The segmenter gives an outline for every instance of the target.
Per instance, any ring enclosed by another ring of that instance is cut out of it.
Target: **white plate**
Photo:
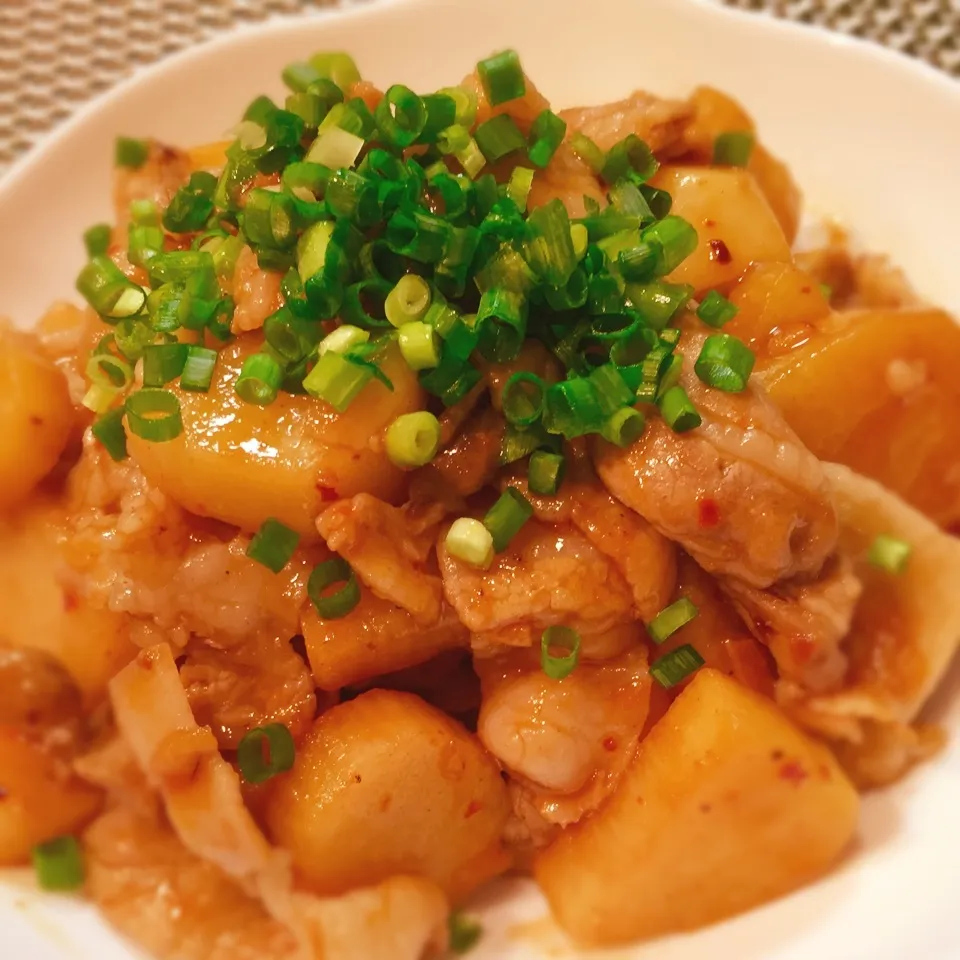
[[[894,255],[924,295],[960,314],[960,267],[955,233],[960,220],[960,86],[917,62],[838,36],[728,11],[699,0],[489,0],[482,5],[424,0],[386,3],[294,21],[280,21],[237,33],[148,69],[83,110],[0,183],[0,309],[26,326],[56,297],[69,297],[82,260],[81,231],[109,215],[111,150],[115,134],[152,135],[183,145],[208,140],[228,129],[254,94],[279,90],[281,66],[316,49],[347,49],[355,55],[365,75],[379,84],[401,81],[425,91],[460,79],[480,56],[514,45],[540,89],[557,105],[603,102],[637,87],[681,95],[705,81],[738,96],[757,118],[764,142],[790,162],[815,214],[833,215],[852,226],[867,245]],[[698,933],[592,956],[632,960],[811,960],[956,960],[960,955],[960,920],[954,893],[960,879],[960,751],[956,745],[895,788],[867,798],[857,851],[829,878],[775,904]],[[70,899],[39,896],[23,881],[0,883],[0,955],[6,960],[128,960],[135,955],[104,927],[88,908]],[[479,901],[487,932],[473,960],[534,960],[578,955],[546,919],[544,902],[527,883],[500,884]],[[954,676],[938,695],[937,715],[954,731],[960,729],[960,677]]]

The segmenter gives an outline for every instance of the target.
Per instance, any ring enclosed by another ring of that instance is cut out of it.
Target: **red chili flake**
[[[808,285],[806,285],[801,288],[800,292],[803,294],[809,294],[812,290],[812,288]]]
[[[717,239],[711,239],[708,244],[710,249],[709,258],[711,261],[715,261],[721,264],[726,264],[730,262],[732,258],[729,250],[724,241]]]
[[[710,812],[712,808],[709,803],[700,803],[700,811],[705,814]]]
[[[797,761],[789,761],[781,766],[779,772],[780,778],[787,780],[797,785],[809,776]]]
[[[34,414],[29,415],[29,421],[31,425],[39,427],[43,424],[43,420],[41,417]]]
[[[698,502],[699,524],[703,528],[711,528],[717,526],[720,521],[720,514],[718,505],[715,500],[708,498],[701,498]]]
[[[703,222],[704,227],[711,228],[716,225],[716,221],[711,218],[705,218]]]
[[[316,489],[320,495],[321,502],[331,502],[339,499],[337,492],[334,488],[330,487],[318,482],[316,485]]]
[[[619,742],[612,736],[608,736],[603,739],[602,744],[604,749],[611,752],[616,750]]]
[[[79,599],[75,591],[70,588],[62,588],[62,605],[64,612],[71,612],[75,610],[79,607]]]
[[[468,819],[482,810],[483,805],[478,800],[471,800],[466,809],[464,816],[465,819]]]

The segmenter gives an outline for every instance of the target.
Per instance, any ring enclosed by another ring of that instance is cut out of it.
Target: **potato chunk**
[[[497,766],[474,737],[453,720],[413,695],[376,689],[324,713],[299,748],[293,771],[279,780],[265,816],[274,840],[291,852],[299,878],[319,894],[336,894],[399,874],[425,876],[457,899],[509,865],[499,841],[507,813],[508,797]]]
[[[751,173],[739,168],[663,167],[651,181],[653,185],[670,193],[673,199],[672,212],[687,219],[697,231],[699,241],[696,250],[667,277],[671,282],[692,284],[697,295],[713,288],[726,289],[753,261],[791,262],[791,252],[782,228]]]
[[[0,512],[16,506],[55,465],[66,443],[73,421],[73,411],[65,378],[53,363],[44,357],[29,337],[16,331],[0,329],[0,383],[4,384],[0,396],[0,476]]]
[[[858,796],[827,749],[804,736],[772,703],[713,669],[702,669],[642,743],[636,759],[608,804],[591,820],[569,829],[536,860],[535,874],[563,928],[585,944],[612,944],[703,926],[788,892],[827,870],[848,843],[857,824]]]
[[[770,396],[803,442],[818,458],[841,463],[881,483],[945,527],[960,519],[960,329],[946,313],[936,310],[896,310],[882,309],[838,315],[797,348],[765,364],[759,375]]]
[[[392,392],[374,379],[342,415],[314,397],[281,393],[273,404],[263,407],[247,404],[236,395],[234,385],[244,359],[260,347],[259,336],[243,336],[220,352],[210,392],[186,392],[172,386],[181,403],[184,431],[179,437],[165,443],[150,443],[129,434],[129,450],[148,479],[187,510],[255,531],[266,517],[277,518],[313,541],[320,538],[313,523],[325,500],[368,492],[384,500],[396,500],[402,489],[403,475],[388,459],[381,441],[382,432],[398,415],[418,408],[423,395],[415,376],[395,350],[389,351],[382,368],[395,387]]]
[[[74,831],[97,813],[101,803],[101,793],[70,774],[68,765],[49,757],[32,741],[12,727],[0,727],[0,866],[18,865],[27,862],[34,845]]]

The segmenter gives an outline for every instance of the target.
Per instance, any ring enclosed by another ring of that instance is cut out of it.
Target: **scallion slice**
[[[516,151],[523,149],[526,145],[525,139],[512,117],[506,114],[499,114],[479,125],[474,133],[474,137],[479,148],[486,160],[490,162],[495,162]]]
[[[370,332],[355,326],[344,324],[329,333],[319,344],[319,355],[323,356],[327,351],[343,354],[352,348],[369,341],[370,337]]]
[[[439,339],[433,326],[423,321],[416,321],[402,325],[398,335],[398,341],[401,354],[409,367],[413,370],[418,371],[435,368],[440,362],[441,356],[439,344]]]
[[[216,350],[196,345],[190,345],[187,349],[186,359],[180,379],[180,387],[184,390],[196,392],[208,392],[210,388],[218,354]]]
[[[575,155],[595,173],[599,174],[604,165],[605,159],[603,152],[592,139],[579,132],[575,132],[570,139],[570,146]]]
[[[244,780],[253,784],[263,783],[293,767],[295,759],[295,742],[289,730],[284,724],[277,722],[254,728],[245,734],[237,746],[237,763]]]
[[[32,848],[31,857],[38,885],[43,890],[54,892],[65,892],[78,889],[83,885],[85,873],[82,850],[76,838],[72,836],[62,836],[37,845]]]
[[[99,223],[87,229],[83,235],[83,239],[88,258],[105,255],[109,249],[112,233],[110,225],[106,223]]]
[[[905,571],[913,548],[908,542],[890,535],[882,534],[877,536],[871,545],[868,554],[868,560],[871,565],[890,574],[899,575]]]
[[[461,517],[453,522],[444,540],[447,551],[453,556],[479,569],[487,569],[491,565],[494,555],[494,545],[491,533],[481,521],[467,517]]]
[[[337,51],[335,52],[319,52],[309,58],[309,63],[318,72],[321,77],[330,79],[342,90],[347,91],[360,81],[361,75],[352,57],[344,52]]]
[[[275,573],[279,573],[289,562],[299,543],[300,535],[275,518],[269,518],[263,522],[258,531],[251,540],[246,551],[246,556],[268,568]]]
[[[420,137],[427,120],[427,107],[422,99],[409,88],[400,84],[395,84],[387,89],[373,113],[383,142],[394,149],[401,150],[411,145]]]
[[[482,927],[478,921],[468,917],[459,911],[455,911],[448,916],[449,949],[456,954],[464,954],[474,947],[482,935]]]
[[[533,493],[548,496],[555,495],[562,483],[566,467],[566,461],[563,455],[544,450],[535,450],[530,456],[528,467],[528,488]]]
[[[628,447],[637,441],[643,433],[645,426],[645,419],[642,413],[631,407],[624,407],[609,417],[602,426],[600,432],[604,439],[620,447]]]
[[[647,143],[634,134],[628,134],[625,138],[613,146],[607,153],[600,174],[607,183],[614,184],[623,177],[630,176],[641,182],[650,179],[658,169],[659,165]]]
[[[374,376],[369,366],[356,363],[329,347],[319,358],[317,363],[303,381],[303,388],[310,394],[330,404],[339,412],[344,412]]]
[[[654,661],[650,666],[649,671],[651,675],[664,689],[670,689],[683,681],[702,666],[705,662],[693,646],[684,644]]]
[[[256,353],[248,356],[244,361],[234,387],[235,393],[246,403],[262,406],[270,405],[276,398],[283,378],[283,370],[275,358],[267,353]]]
[[[386,317],[394,327],[401,328],[408,323],[422,320],[430,306],[432,293],[429,284],[421,277],[415,274],[406,274],[397,283],[386,297],[385,306]]]
[[[565,136],[567,127],[566,122],[550,110],[546,109],[536,117],[531,128],[528,156],[531,163],[535,166],[542,169],[547,166]]]
[[[118,136],[115,143],[115,166],[136,169],[142,166],[146,162],[149,152],[149,145],[147,140]]]
[[[526,91],[525,79],[518,55],[515,50],[506,50],[478,62],[477,71],[489,103],[493,106],[523,97]]]
[[[143,353],[143,386],[148,387],[162,387],[179,376],[183,372],[187,357],[188,349],[187,345],[182,343],[166,343],[145,346]]]
[[[513,538],[532,515],[533,508],[523,495],[515,487],[507,487],[495,504],[489,509],[482,522],[490,533],[493,541],[495,551],[499,553],[506,549]]]
[[[755,362],[755,355],[742,341],[728,334],[718,334],[706,338],[694,366],[697,376],[707,385],[725,392],[742,392],[746,387]]]
[[[698,608],[686,597],[682,597],[662,610],[652,619],[647,628],[649,635],[655,643],[660,644],[664,642],[678,630],[693,620],[698,614]]]
[[[580,634],[574,629],[563,626],[552,626],[544,630],[541,639],[541,666],[544,673],[553,680],[562,680],[571,674],[578,664],[581,644]],[[565,656],[554,656],[550,650],[555,648],[566,650]]]
[[[386,450],[391,462],[404,469],[414,469],[430,462],[435,456],[440,444],[441,430],[438,418],[428,411],[420,411],[400,415],[392,422],[386,433]]]
[[[91,433],[103,446],[114,461],[122,461],[128,457],[126,435],[123,424],[124,409],[120,407],[110,410],[96,418],[91,426]]]
[[[106,254],[92,258],[80,272],[76,285],[79,292],[100,316],[109,322],[135,316],[141,312],[146,302],[146,292],[127,277]]]
[[[526,300],[523,295],[511,290],[495,287],[485,291],[481,297],[476,320],[478,332],[478,348],[484,357],[495,362],[504,362],[514,359],[519,353],[526,335],[528,310]]]
[[[153,388],[145,388],[130,394],[125,403],[125,409],[127,426],[135,435],[150,442],[167,442],[179,436],[183,429],[179,399],[174,394],[166,390]]]
[[[718,165],[746,167],[749,162],[754,144],[754,135],[748,131],[729,131],[720,134],[714,141],[713,156],[713,163]]]
[[[527,427],[539,420],[542,414],[545,402],[547,386],[543,379],[535,374],[525,371],[519,371],[510,376],[503,388],[501,396],[501,403],[504,415],[508,422],[519,427]]]
[[[709,326],[718,329],[722,327],[736,316],[739,308],[715,290],[710,290],[701,302],[696,312],[698,318]]]
[[[691,430],[699,426],[702,421],[700,415],[689,399],[685,390],[680,386],[675,386],[665,392],[658,402],[659,407],[664,420],[673,431],[679,433]]]
[[[360,598],[360,591],[354,572],[348,563],[339,556],[321,563],[314,568],[308,581],[307,590],[310,599],[322,619],[335,619],[345,616],[356,606]],[[331,593],[325,592],[338,583],[343,585]]]

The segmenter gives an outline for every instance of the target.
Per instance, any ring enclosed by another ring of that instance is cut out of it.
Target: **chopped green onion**
[[[187,345],[182,343],[167,343],[145,346],[143,353],[143,386],[148,387],[161,387],[180,376],[185,366],[187,355]]]
[[[698,609],[687,597],[683,597],[662,610],[652,619],[647,628],[650,637],[656,644],[661,644],[682,627],[693,620],[698,614]]]
[[[660,376],[656,392],[656,397],[661,397],[669,390],[678,384],[682,373],[683,365],[683,361],[681,356],[675,354],[670,356],[668,361]]]
[[[442,260],[446,253],[451,227],[446,221],[439,217],[422,210],[414,208],[410,211],[398,210],[389,220],[385,237],[388,248],[399,255],[408,257],[422,263],[435,264]]]
[[[197,171],[191,175],[186,185],[177,190],[163,214],[162,220],[164,228],[175,233],[184,233],[203,229],[214,209],[213,195],[217,185],[217,180],[213,175],[205,171]]]
[[[62,836],[37,845],[32,848],[31,856],[38,884],[41,889],[53,892],[64,892],[78,889],[83,885],[85,872],[82,849],[74,836]]]
[[[532,454],[542,448],[553,448],[556,444],[556,438],[548,435],[539,423],[529,428],[518,428],[508,424],[503,433],[498,461],[500,465],[508,465]]]
[[[634,401],[634,395],[617,367],[611,363],[607,363],[595,368],[589,375],[589,379],[594,388],[597,401],[603,414],[608,417],[629,406]]]
[[[305,157],[307,162],[323,165],[333,170],[344,168],[352,168],[365,144],[362,137],[336,126],[331,126],[326,129],[322,129],[310,147]]]
[[[164,247],[164,236],[163,231],[159,226],[131,223],[128,232],[128,258],[133,265],[146,266],[148,261],[161,252]]]
[[[319,358],[318,362],[303,381],[303,388],[311,395],[327,402],[339,412],[344,412],[372,378],[373,373],[369,366],[354,362],[333,349],[328,348]]]
[[[479,125],[474,133],[474,137],[479,148],[486,160],[490,162],[495,162],[515,151],[523,149],[526,145],[525,139],[512,117],[506,114],[499,114]]]
[[[544,406],[547,386],[540,377],[530,372],[520,371],[512,375],[504,385],[501,396],[501,402],[504,415],[508,422],[516,426],[523,427],[529,426],[541,418]]]
[[[655,244],[658,255],[654,272],[658,276],[663,276],[672,272],[696,249],[698,241],[697,232],[690,223],[681,217],[674,215],[670,215],[645,228],[641,234],[642,243]]]
[[[738,312],[737,306],[732,303],[715,290],[710,290],[701,302],[696,312],[699,319],[711,327],[719,329],[734,318]]]
[[[347,91],[362,79],[360,73],[352,57],[344,52],[320,52],[310,57],[309,63],[318,73],[322,77],[331,80],[342,90]]]
[[[478,62],[477,71],[486,96],[492,107],[524,96],[526,91],[525,79],[518,55],[515,50],[507,50]]]
[[[327,351],[331,351],[342,354],[346,352],[353,347],[368,342],[370,338],[370,332],[355,326],[344,324],[334,330],[320,341],[319,348],[319,355],[323,356]]]
[[[127,389],[133,381],[133,368],[128,362],[110,353],[91,353],[85,371],[88,379],[94,384],[108,390],[122,391]]]
[[[527,220],[530,235],[525,246],[525,256],[530,266],[549,286],[559,288],[564,287],[578,264],[571,237],[570,225],[566,210],[559,199],[554,199],[532,211]]]
[[[702,666],[705,662],[693,646],[685,644],[657,659],[650,665],[649,672],[660,685],[666,689],[670,689],[680,683]]]
[[[728,334],[718,334],[707,337],[703,344],[700,354],[694,365],[695,371],[700,380],[710,386],[725,392],[742,392],[746,387],[755,362],[755,355],[742,341]]]
[[[693,287],[686,284],[674,284],[663,281],[642,284],[630,283],[626,285],[627,299],[646,322],[650,326],[657,330],[662,329],[689,300],[693,293]]]
[[[322,329],[318,323],[296,316],[288,307],[284,307],[267,317],[263,325],[264,337],[271,350],[287,364],[296,364],[310,354],[322,337]]]
[[[477,109],[477,101],[474,93],[462,87],[452,87],[442,88],[438,91],[438,95],[445,95],[453,98],[456,108],[455,123],[468,128],[472,125],[476,117]]]
[[[446,535],[444,543],[450,555],[480,569],[487,569],[491,565],[494,555],[494,546],[492,534],[481,521],[466,517],[461,517],[454,521]]]
[[[868,552],[868,561],[875,567],[891,574],[902,574],[905,570],[912,551],[911,545],[904,540],[883,533],[875,538]]]
[[[474,947],[482,935],[483,929],[479,922],[468,917],[456,910],[448,916],[449,950],[456,954],[464,954]]]
[[[625,138],[613,146],[606,155],[600,174],[607,183],[614,184],[623,177],[630,176],[641,182],[648,180],[655,174],[659,166],[648,144],[634,134],[628,134]]]
[[[477,142],[471,135],[467,128],[458,123],[450,126],[441,131],[437,138],[437,147],[443,155],[453,155],[461,165],[465,173],[472,179],[476,177],[487,161]]]
[[[145,140],[119,136],[115,141],[115,166],[133,169],[140,168],[146,162],[149,152],[149,143]]]
[[[146,292],[127,277],[106,254],[93,257],[79,273],[76,285],[78,290],[96,312],[107,321],[123,319],[140,313],[146,302]]]
[[[183,429],[179,399],[172,393],[164,389],[144,388],[132,394],[126,399],[125,408],[127,427],[137,436],[150,442],[167,442],[180,435]]]
[[[111,241],[112,231],[110,225],[106,223],[101,223],[90,227],[83,233],[83,241],[89,258],[106,255]]]
[[[489,509],[482,522],[492,536],[495,551],[499,553],[506,549],[513,538],[532,515],[533,508],[523,495],[513,487],[507,487],[495,504]]]
[[[234,387],[235,393],[246,403],[261,406],[270,405],[276,398],[283,379],[283,371],[277,360],[269,353],[256,353],[248,356],[244,361]]]
[[[422,99],[405,85],[395,84],[387,89],[375,110],[375,119],[383,142],[390,147],[401,150],[411,145],[420,137],[427,120],[427,108]]]
[[[184,390],[198,392],[209,392],[218,355],[217,350],[197,345],[190,345],[187,349],[186,359],[180,379],[180,387]]]
[[[437,334],[433,326],[423,321],[415,321],[403,325],[400,329],[398,336],[399,347],[402,355],[407,364],[412,370],[417,371],[434,368],[440,363],[441,356]]]
[[[579,132],[575,132],[570,139],[570,146],[574,154],[596,174],[599,174],[605,163],[605,157],[603,152],[592,139]]]
[[[441,430],[439,422],[433,414],[426,411],[420,411],[400,415],[391,424],[386,433],[386,450],[389,458],[397,466],[407,469],[417,468],[430,462],[435,456],[440,444]]]
[[[506,187],[506,196],[515,203],[521,212],[525,210],[527,202],[532,186],[534,173],[532,169],[518,166],[512,172]]]
[[[356,606],[360,598],[360,591],[354,572],[348,563],[339,556],[316,565],[310,576],[307,586],[308,595],[319,615],[325,619],[336,619],[344,616]],[[331,593],[324,592],[336,584],[343,584],[339,589]]]
[[[518,354],[526,337],[527,319],[527,302],[522,295],[510,290],[495,287],[485,291],[482,295],[478,309],[476,322],[479,333],[478,348],[484,357],[495,362],[504,362],[514,359]]]
[[[320,72],[312,64],[304,62],[294,62],[287,65],[283,70],[281,76],[284,83],[295,93],[303,93],[307,91],[311,84],[322,79]]]
[[[566,467],[566,462],[563,455],[543,450],[535,450],[530,456],[528,467],[528,488],[533,493],[550,496],[555,495],[562,483]]]
[[[426,111],[426,119],[422,129],[417,139],[419,143],[435,143],[441,131],[457,122],[457,101],[447,93],[439,92],[438,93],[424,96],[422,102]]]
[[[544,673],[553,680],[562,680],[571,674],[578,664],[581,644],[580,634],[574,629],[563,626],[552,626],[544,630],[541,639],[541,666]],[[558,657],[550,653],[552,648],[559,648],[567,651],[566,655]]]
[[[575,258],[578,262],[583,259],[586,252],[589,240],[589,236],[587,228],[583,224],[575,223],[570,225],[570,234]]]
[[[300,538],[300,534],[273,518],[269,518],[263,522],[258,531],[251,540],[246,551],[246,556],[268,568],[275,573],[279,573],[289,562],[298,545]]]
[[[392,289],[386,298],[385,305],[385,313],[387,318],[394,327],[401,328],[405,324],[421,320],[425,315],[431,303],[431,290],[429,285],[422,277],[411,273],[403,276]]]
[[[568,439],[599,432],[606,419],[592,383],[587,378],[576,378],[552,385],[548,388],[543,417],[543,423],[548,432],[561,435]]]
[[[654,277],[658,262],[663,262],[663,251],[659,244],[651,238],[649,241],[642,241],[629,249],[621,250],[617,256],[617,267],[625,280],[634,281],[647,281]]]
[[[831,285],[824,283],[819,283],[819,290],[823,298],[829,303],[832,299],[833,293],[833,289]]]
[[[730,131],[719,134],[714,141],[713,156],[713,163],[719,165],[745,167],[749,162],[754,144],[754,135],[747,131]]]
[[[659,407],[664,420],[673,431],[678,433],[685,432],[700,426],[702,419],[683,388],[679,386],[675,386],[665,392],[658,402]]]
[[[546,109],[536,117],[531,128],[530,143],[528,154],[531,163],[535,166],[542,169],[547,166],[565,136],[567,127],[566,122],[550,110]]]
[[[91,433],[107,451],[113,460],[118,461],[125,460],[128,454],[127,449],[126,435],[123,425],[124,408],[118,407],[99,416],[93,423],[91,427]]]
[[[253,784],[259,784],[267,781],[279,774],[288,771],[293,767],[295,759],[295,742],[289,730],[284,724],[277,722],[254,728],[245,734],[237,746],[237,763],[244,780]]]
[[[611,415],[601,427],[601,435],[608,441],[620,447],[626,447],[631,445],[639,439],[645,429],[645,418],[640,412],[631,407],[625,407]]]

